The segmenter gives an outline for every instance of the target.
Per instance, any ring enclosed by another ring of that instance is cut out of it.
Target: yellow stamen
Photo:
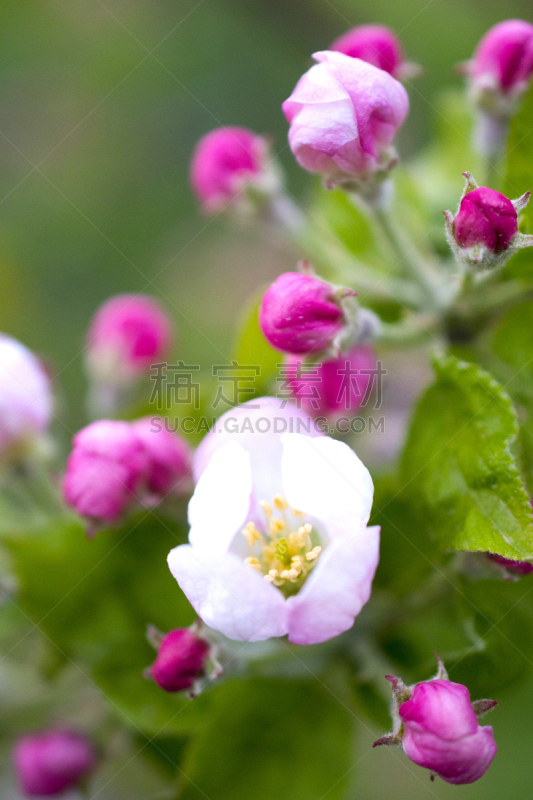
[[[264,513],[267,520],[271,517],[273,512],[272,508],[268,502],[261,500],[259,504],[263,510]]]
[[[276,510],[281,511],[286,510],[289,506],[289,505],[285,498],[280,494],[275,495],[273,500],[273,504]]]
[[[293,517],[297,517],[296,518],[305,516],[304,512],[302,512],[298,510],[291,507],[290,510],[291,513]]]
[[[249,546],[252,547],[256,541],[263,541],[263,536],[257,529],[253,522],[249,522],[242,531],[242,533],[245,537]]]
[[[273,517],[270,522],[269,528],[271,536],[276,536],[280,532],[284,530],[285,526],[284,521],[277,517]]]
[[[248,566],[258,571],[261,571],[261,566],[258,559],[253,557],[249,557],[245,559],[244,563]]]

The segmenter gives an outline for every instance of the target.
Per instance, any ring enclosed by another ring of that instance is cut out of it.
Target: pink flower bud
[[[357,58],[387,72],[397,78],[404,60],[402,50],[399,42],[394,32],[387,27],[378,25],[361,25],[348,31],[332,43],[330,50],[342,53],[353,58]]]
[[[300,358],[293,356],[288,359],[288,382],[287,387],[291,392],[295,401],[304,410],[312,415],[333,417],[343,414],[352,414],[360,407],[372,389],[372,384],[376,375],[376,354],[370,345],[356,345],[338,358],[328,359],[316,364],[303,365]]]
[[[33,353],[16,340],[4,334],[0,334],[0,452],[2,453],[12,446],[33,438],[44,432],[48,425],[52,414],[52,400],[50,388],[50,381],[41,363]]]
[[[68,790],[76,788],[80,783],[95,767],[96,759],[94,750],[89,740],[80,734],[65,730],[49,730],[41,733],[25,735],[18,740],[13,751],[13,760],[19,784],[23,793],[30,797],[51,797],[59,795]]]
[[[523,196],[512,201],[499,192],[488,187],[479,187],[470,173],[464,172],[465,187],[456,216],[449,211],[445,211],[447,240],[458,262],[478,271],[501,267],[518,249],[533,246],[533,236],[521,234],[518,229],[518,214],[527,206],[531,192],[526,192]]]
[[[191,161],[190,178],[192,187],[205,212],[214,213],[235,199],[246,185],[255,181],[264,174],[267,148],[265,140],[260,136],[246,129],[237,127],[227,127],[213,130],[201,138],[196,147]]]
[[[329,347],[346,324],[339,296],[332,285],[312,275],[295,272],[288,272],[279,276],[265,293],[262,300],[259,315],[260,326],[265,337],[273,347],[283,352],[294,354],[306,354],[319,352]]]
[[[380,172],[384,173],[397,162],[392,140],[408,113],[409,103],[407,93],[402,85],[386,72],[359,59],[355,59],[338,52],[326,51],[313,54],[318,63],[302,76],[289,99],[283,103],[283,110],[290,124],[289,141],[292,151],[300,165],[309,171],[323,174],[327,183],[332,185],[353,180],[367,180]]]
[[[517,94],[524,90],[533,72],[533,25],[523,20],[514,19],[504,21],[492,27],[481,40],[469,65],[468,70],[474,89],[479,91],[490,90],[507,94]]]
[[[518,577],[529,575],[533,570],[533,564],[526,561],[520,561],[506,558],[497,554],[487,553],[488,558],[493,562]]]
[[[491,726],[480,726],[472,706],[468,689],[464,686],[447,680],[436,679],[417,684],[413,689],[411,698],[399,706],[399,715],[404,727],[402,746],[406,754],[414,763],[431,770],[448,783],[465,784],[478,780],[488,769],[497,751]]]
[[[153,421],[149,418],[144,418],[133,422],[132,427],[143,447],[147,457],[146,483],[149,491],[155,495],[164,496],[171,492],[182,494],[187,492],[191,485],[192,450],[186,441],[176,433],[171,432],[162,426],[159,421]]]
[[[488,187],[480,187],[465,194],[461,202],[459,210],[454,220],[454,234],[455,240],[460,247],[467,248],[481,244],[493,253],[500,253],[507,249],[514,235],[518,232],[517,213],[511,201],[501,193]]]
[[[196,635],[189,629],[177,629],[170,632],[164,637],[159,646],[157,657],[149,671],[152,678],[161,688],[168,692],[176,692],[192,688],[197,679],[203,676],[205,667],[209,658],[210,646],[208,642]]]
[[[86,427],[74,437],[74,448],[67,462],[63,490],[65,501],[81,515],[98,524],[109,524],[116,522],[135,498],[135,492],[147,469],[147,456],[143,446],[131,425],[125,422],[118,421],[100,420]]]
[[[147,296],[130,294],[123,294],[110,298],[97,311],[89,330],[87,344],[89,370],[98,382],[118,384],[130,381],[135,377],[147,371],[151,365],[165,358],[170,348],[172,337],[172,326],[170,320],[155,300]]]

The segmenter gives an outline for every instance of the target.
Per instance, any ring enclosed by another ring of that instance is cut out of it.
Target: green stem
[[[381,206],[367,207],[379,232],[386,241],[398,262],[407,269],[411,277],[422,289],[427,303],[432,311],[438,309],[440,304],[437,297],[437,281],[432,269],[415,247],[398,227],[387,209]]]

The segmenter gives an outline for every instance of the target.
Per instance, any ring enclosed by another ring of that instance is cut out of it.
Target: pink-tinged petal
[[[239,557],[232,553],[216,556],[188,545],[181,545],[170,552],[168,559],[170,569],[191,604],[206,625],[237,641],[258,641],[285,635],[287,631],[285,599],[279,591],[264,579],[262,575],[246,565]]]
[[[10,445],[27,437],[31,437],[43,432],[49,424],[52,412],[52,399],[49,379],[43,366],[35,355],[18,341],[4,334],[0,334],[0,449],[5,449]]]
[[[207,468],[202,474],[189,504],[188,515],[191,528],[188,540],[197,548],[208,548],[212,554],[223,553],[228,550],[235,535],[245,524],[248,517],[252,492],[252,476],[249,456],[245,449],[234,441],[230,441],[214,453]]]
[[[415,763],[435,772],[446,782],[458,785],[473,783],[484,775],[496,755],[497,748],[493,735],[493,730],[491,726],[480,726],[475,733],[461,738],[451,742],[447,741],[432,733],[417,733],[407,730],[403,739],[403,748],[407,756]]]
[[[316,438],[285,434],[280,438],[284,447],[282,461],[283,488],[290,505],[327,525],[328,536],[333,539],[357,533],[364,529],[370,516],[373,497],[373,482],[367,469],[350,447],[344,443],[326,437]]]
[[[344,538],[331,541],[320,557],[316,566],[299,593],[287,600],[289,640],[296,644],[314,644],[325,641],[338,635],[352,627],[354,620],[370,597],[373,578],[379,561],[379,527],[375,526],[360,531]]]
[[[447,740],[452,740],[475,733],[478,727],[477,718],[471,706],[470,695],[466,686],[446,680],[437,679],[416,684],[411,699],[400,706],[399,713],[402,720],[413,731],[427,731]]]
[[[255,499],[271,501],[274,495],[280,492],[281,484],[281,457],[283,451],[280,438],[283,433],[300,433],[319,438],[323,437],[323,433],[310,417],[291,402],[275,397],[265,397],[252,400],[225,413],[202,441],[195,453],[193,461],[193,475],[197,482],[218,449],[228,442],[234,441],[241,445],[250,455]]]

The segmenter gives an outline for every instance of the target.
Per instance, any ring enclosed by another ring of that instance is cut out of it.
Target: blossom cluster
[[[310,417],[336,420],[342,412],[354,415],[369,396],[382,342],[389,336],[413,335],[409,323],[428,308],[440,334],[462,289],[496,273],[517,250],[533,245],[533,237],[520,233],[520,215],[529,201],[529,192],[514,201],[490,186],[478,186],[470,172],[456,212],[444,211],[446,234],[455,263],[452,279],[405,251],[389,220],[392,175],[398,160],[396,138],[409,112],[409,97],[403,82],[415,76],[419,68],[408,62],[393,30],[369,24],[350,31],[313,56],[316,63],[300,78],[282,108],[289,126],[288,141],[295,159],[307,171],[321,175],[325,188],[342,190],[373,222],[412,273],[397,284],[411,289],[406,327],[379,318],[377,307],[363,307],[358,282],[326,280],[304,259],[295,270],[281,274],[263,292],[256,323],[269,347],[281,354],[292,402],[268,395],[253,398],[223,415],[197,446],[145,415],[130,413],[143,380],[169,356],[173,341],[172,323],[160,304],[149,296],[125,294],[106,300],[88,328],[86,347],[90,423],[75,434],[62,479],[64,506],[81,517],[89,536],[126,524],[134,511],[185,498],[188,502],[189,542],[176,545],[168,555],[168,567],[199,618],[190,628],[178,627],[164,634],[150,627],[148,636],[158,653],[144,674],[163,691],[196,693],[221,673],[227,641],[256,642],[284,637],[292,645],[317,645],[349,632],[369,600],[380,557],[380,527],[370,523],[374,492],[372,476],[346,438],[326,436]],[[453,784],[469,784],[484,775],[497,752],[492,729],[477,722],[494,701],[471,701],[467,686],[450,681],[441,662],[436,678],[409,687],[392,676],[394,730],[375,743],[400,745],[410,760]],[[219,214],[229,207],[236,217],[257,214],[292,231],[301,224],[299,213],[289,208],[281,173],[265,137],[238,126],[207,132],[194,151],[190,172],[191,186],[205,214]],[[462,67],[486,151],[492,153],[533,73],[533,26],[517,19],[498,24],[483,38],[470,62]],[[0,459],[6,472],[42,457],[54,411],[52,374],[35,354],[4,333],[0,337]],[[22,790],[29,796],[54,796],[83,784],[94,771],[99,757],[89,737],[71,730],[52,728],[21,737],[12,755]],[[481,551],[486,568],[510,580],[531,573],[531,563]],[[309,401],[310,374],[301,364],[318,374],[313,402]],[[342,380],[348,369],[359,378],[346,386]]]

